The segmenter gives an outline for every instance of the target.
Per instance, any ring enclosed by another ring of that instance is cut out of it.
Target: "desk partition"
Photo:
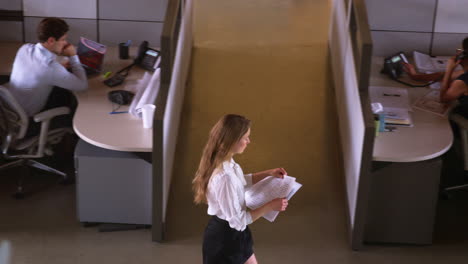
[[[361,248],[363,243],[371,176],[372,156],[374,141],[374,128],[373,116],[371,111],[368,91],[370,71],[372,44],[364,0],[334,0],[329,37],[329,49],[335,90],[341,146],[343,155],[343,165],[345,177],[345,186],[347,202],[347,213],[351,248],[357,250]]]
[[[192,46],[192,0],[170,0],[167,7],[166,16],[161,39],[161,53],[162,57],[161,64],[161,87],[155,102],[156,108],[153,129],[153,214],[152,237],[152,241],[163,242],[165,235],[165,224],[171,179],[174,163],[177,138],[187,76],[190,65]]]

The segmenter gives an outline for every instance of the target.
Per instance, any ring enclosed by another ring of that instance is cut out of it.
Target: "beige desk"
[[[413,127],[398,127],[397,131],[380,133],[376,139],[374,146],[373,159],[376,161],[399,162],[410,162],[427,160],[438,157],[447,151],[452,144],[453,137],[450,125],[447,117],[441,117],[418,109],[414,109],[410,112],[413,122]],[[370,86],[402,87],[408,89],[411,105],[418,99],[430,91],[430,88],[417,88],[405,86],[392,80],[386,75],[380,74],[380,70],[382,66],[383,58],[379,57],[374,57],[372,61],[370,80]]]
[[[144,129],[141,120],[134,118],[129,114],[108,114],[114,108],[107,98],[108,91],[120,89],[133,90],[138,80],[145,72],[141,69],[134,67],[124,83],[112,89],[104,85],[102,75],[98,75],[89,79],[89,87],[87,91],[74,93],[79,103],[73,121],[74,130],[83,141],[79,141],[75,150],[75,165],[77,182],[76,187],[78,220],[83,223],[92,222],[137,224],[152,225],[152,166],[151,162],[153,129]],[[10,74],[12,65],[17,51],[22,43],[0,43],[0,74]],[[103,70],[115,72],[124,67],[131,64],[132,60],[119,60],[116,48],[110,47],[105,56],[105,64]],[[119,111],[128,111],[128,106],[120,107]],[[136,54],[136,48],[130,50],[130,55]]]
[[[111,89],[103,84],[103,79],[102,75],[97,75],[89,79],[89,87],[87,91],[75,93],[78,102],[78,106],[73,121],[73,128],[80,138],[93,145],[111,150],[141,152],[152,152],[152,129],[147,129],[143,128],[141,120],[135,118],[130,114],[109,114],[113,108],[113,104],[106,98],[109,91],[121,89],[133,91],[138,80],[145,72],[138,67],[133,67],[130,74],[122,85],[115,87]],[[21,47],[22,43],[0,43],[0,74],[10,74],[12,66],[17,50]],[[105,57],[105,61],[103,69],[104,72],[109,71],[115,72],[124,67],[132,63],[132,59],[126,60],[119,60],[116,47],[109,47]],[[136,47],[132,47],[130,51],[130,55],[136,54]],[[124,111],[128,110],[128,106],[123,106],[117,111]]]
[[[126,80],[122,85],[111,88],[104,86],[102,74],[89,79],[89,87],[87,91],[75,93],[78,101],[78,106],[73,121],[73,128],[80,138],[93,145],[108,149],[121,151],[148,152],[152,152],[152,140],[153,134],[152,129],[143,128],[141,119],[137,119],[128,113],[120,114],[108,114],[116,107],[107,99],[107,93],[114,90],[127,90],[135,92],[137,82],[143,75],[145,71],[135,65]],[[130,64],[132,60],[119,60],[116,47],[110,47],[105,56],[105,63],[103,68],[103,72],[110,71],[115,72]],[[121,106],[117,111],[127,111],[129,106]],[[135,54],[136,50],[132,49],[130,54]]]
[[[89,79],[89,87],[87,91],[75,93],[78,102],[78,106],[73,119],[74,130],[83,141],[79,141],[75,150],[75,163],[77,182],[77,212],[78,220],[83,223],[116,223],[152,225],[152,162],[151,164],[153,130],[143,128],[142,121],[128,113],[120,114],[109,114],[116,106],[109,101],[107,95],[110,91],[123,89],[134,92],[138,81],[143,75],[145,71],[135,65],[122,85],[111,88],[103,84],[103,75],[98,75]],[[110,47],[107,51],[102,72],[110,71],[115,72],[131,64],[133,60],[119,60],[116,47]],[[127,111],[129,106],[121,106],[117,111]],[[137,47],[130,49],[130,55],[134,55]]]
[[[438,198],[438,192],[442,163],[440,156],[446,152],[452,145],[453,137],[450,125],[447,117],[442,117],[416,109],[411,112],[414,127],[400,127],[394,132],[382,132],[375,138],[373,156],[371,185],[365,231],[365,242],[376,242],[414,244],[431,244]],[[404,87],[408,89],[411,104],[426,93],[430,91],[429,88],[416,88],[404,86],[392,80],[387,76],[380,73],[383,58],[376,57],[372,59],[369,90],[374,86]]]

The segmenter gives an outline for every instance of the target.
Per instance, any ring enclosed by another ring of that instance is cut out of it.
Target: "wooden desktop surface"
[[[374,142],[373,160],[377,161],[398,162],[413,162],[426,160],[437,157],[445,153],[451,147],[453,140],[453,134],[447,117],[441,117],[434,114],[413,108],[413,110],[410,114],[412,118],[414,127],[398,127],[396,132],[380,132]],[[392,80],[386,75],[380,73],[383,62],[383,57],[373,57],[371,67],[370,86],[404,87],[408,89],[411,105],[418,99],[430,91],[430,88],[416,88],[405,86]]]
[[[110,88],[103,84],[104,79],[102,74],[93,77],[89,79],[88,90],[81,92],[75,93],[78,102],[78,106],[73,121],[73,127],[76,133],[84,140],[94,145],[108,149],[122,151],[152,152],[152,143],[153,133],[152,129],[143,128],[142,120],[134,117],[130,113],[116,114],[109,114],[117,106],[109,101],[107,97],[108,92],[116,90],[128,90],[134,92],[138,81],[143,75],[145,71],[135,65],[122,85]],[[109,47],[106,54],[103,68],[103,72],[110,71],[114,73],[126,66],[132,63],[132,59],[124,60],[119,60],[116,47]],[[117,111],[127,111],[130,106],[121,106]],[[130,53],[132,58],[136,52],[136,48],[131,48]]]
[[[143,75],[145,71],[140,68],[135,66],[123,84],[112,88],[107,87],[103,83],[104,78],[102,74],[89,78],[88,90],[75,93],[78,102],[78,106],[73,121],[73,128],[80,138],[91,144],[108,149],[121,151],[152,152],[152,143],[153,133],[152,129],[143,128],[142,121],[134,117],[130,113],[120,114],[109,114],[115,107],[107,98],[107,92],[121,89],[135,92],[137,82]],[[0,74],[10,74],[16,52],[22,43],[5,43],[0,43]],[[104,62],[103,72],[111,71],[115,72],[124,67],[132,63],[132,59],[124,60],[118,59],[117,47],[108,47]],[[130,57],[133,59],[137,51],[136,47],[130,48]],[[128,110],[128,106],[122,106],[116,111],[124,111]]]

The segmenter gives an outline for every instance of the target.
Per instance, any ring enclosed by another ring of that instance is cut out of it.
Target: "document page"
[[[302,184],[300,184],[294,181],[292,190],[290,192],[286,197],[289,201],[295,193],[302,187]],[[265,214],[263,217],[269,221],[272,222],[274,221],[280,212],[278,211],[270,211],[270,212]]]
[[[258,208],[269,202],[274,199],[279,198],[288,197],[289,200],[302,185],[296,182],[296,178],[288,176],[284,176],[284,179],[280,179],[272,176],[269,176],[261,181],[253,185],[246,190],[245,199],[247,207],[253,210]],[[273,222],[278,215],[279,211],[272,211],[263,217],[271,222]]]
[[[412,119],[410,113],[409,113],[412,109],[409,103],[409,97],[408,92],[406,88],[388,87],[374,86],[370,86],[369,90],[371,102],[374,103],[379,103],[382,105],[383,109],[381,113],[384,114],[385,118],[384,122],[389,125],[393,125],[412,126]]]
[[[451,107],[451,105],[440,102],[439,97],[440,99],[440,91],[438,90],[432,90],[415,102],[414,107],[440,116],[447,116],[448,113]]]

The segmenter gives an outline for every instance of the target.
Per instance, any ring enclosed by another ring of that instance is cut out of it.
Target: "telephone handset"
[[[456,56],[455,62],[456,61],[458,61],[468,57],[467,51],[466,53],[465,50],[459,50],[459,52]]]
[[[104,82],[107,86],[112,87],[122,84],[129,73],[130,69],[135,65],[137,65],[149,71],[155,71],[154,66],[160,54],[159,50],[152,49],[148,47],[148,41],[143,41],[140,45],[138,51],[137,56],[132,64],[120,70],[110,78],[105,80]]]
[[[148,47],[148,41],[143,41],[140,45],[139,47],[137,56],[134,62],[137,65],[145,69],[151,71],[155,71],[154,66],[157,60],[160,55],[159,51]]]

